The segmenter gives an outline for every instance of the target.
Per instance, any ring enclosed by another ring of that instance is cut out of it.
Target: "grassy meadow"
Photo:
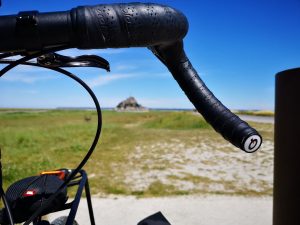
[[[250,123],[260,131],[265,140],[261,151],[253,154],[247,154],[230,145],[207,124],[202,117],[191,112],[165,112],[161,111],[139,112],[125,112],[103,111],[103,124],[101,137],[94,153],[84,169],[88,172],[92,194],[101,196],[111,194],[134,195],[143,197],[191,194],[219,194],[259,196],[272,195],[273,153],[273,124]],[[74,168],[85,154],[93,139],[96,128],[96,115],[95,111],[63,110],[4,110],[0,111],[0,145],[2,152],[3,180],[5,187],[19,179],[37,174],[41,171],[59,168]],[[92,118],[88,122],[86,118]]]

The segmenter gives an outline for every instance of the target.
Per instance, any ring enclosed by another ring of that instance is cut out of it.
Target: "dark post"
[[[300,215],[299,211],[300,207],[300,68],[297,68],[280,72],[276,76],[275,112],[275,151],[274,174],[274,188],[273,221],[273,225],[300,225]]]
[[[3,185],[2,170],[2,155],[1,146],[0,149],[0,187],[4,186]]]

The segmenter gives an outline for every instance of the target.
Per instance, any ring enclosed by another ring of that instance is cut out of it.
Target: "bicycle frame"
[[[90,191],[88,179],[86,172],[84,170],[80,170],[80,175],[73,178],[71,182],[67,185],[69,186],[67,187],[78,186],[75,196],[74,200],[70,203],[66,203],[64,207],[61,211],[64,210],[70,209],[70,210],[66,224],[67,225],[72,225],[75,218],[80,201],[82,196],[83,190],[84,190],[87,202],[89,215],[91,225],[95,225],[95,221],[94,216],[92,204]]]

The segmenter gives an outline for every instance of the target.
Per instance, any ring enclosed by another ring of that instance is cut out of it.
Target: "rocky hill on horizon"
[[[139,104],[135,98],[131,96],[132,97],[130,97],[123,101],[118,104],[115,109],[117,111],[139,111],[141,112],[148,111],[148,109],[140,104]]]

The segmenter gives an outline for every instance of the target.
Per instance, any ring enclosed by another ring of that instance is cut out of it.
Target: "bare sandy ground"
[[[166,185],[171,185],[180,191],[186,191],[190,193],[222,193],[226,194],[239,193],[261,193],[261,195],[272,193],[273,181],[273,141],[266,140],[263,144],[261,150],[253,154],[247,154],[236,150],[228,143],[218,143],[214,142],[208,137],[201,137],[200,141],[197,136],[183,141],[175,138],[168,141],[163,141],[145,145],[137,145],[133,154],[128,155],[128,167],[125,173],[126,177],[124,181],[133,191],[142,192],[146,190],[157,181]]]
[[[172,225],[215,225],[219,224],[226,225],[272,225],[272,197],[266,197],[253,198],[247,197],[225,196],[210,196],[189,196],[135,199],[135,197],[119,197],[93,198],[93,201],[96,224],[100,225],[134,225],[144,218],[158,211],[163,213]],[[88,214],[86,200],[82,199],[76,219],[80,225],[86,225],[90,224]],[[49,215],[50,221],[58,216],[63,215],[67,215],[67,211]]]
[[[242,119],[248,121],[250,121],[262,123],[269,123],[274,124],[274,119],[276,118],[269,116],[259,116],[243,115],[237,115]]]

